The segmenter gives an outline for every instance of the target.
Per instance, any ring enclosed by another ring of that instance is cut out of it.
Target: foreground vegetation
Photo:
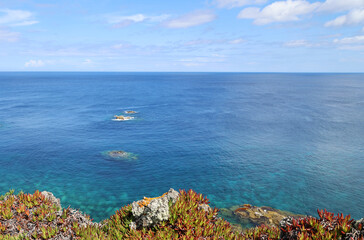
[[[60,205],[51,199],[46,197],[38,191],[33,194],[26,194],[21,192],[16,195],[11,191],[0,197],[0,240],[31,239],[161,239],[359,239],[364,240],[364,232],[362,224],[354,221],[350,216],[335,215],[324,210],[318,211],[318,218],[308,217],[297,219],[291,218],[285,219],[282,226],[261,226],[250,229],[242,233],[233,231],[231,224],[218,217],[218,209],[211,209],[206,205],[210,203],[206,197],[191,190],[187,192],[182,190],[176,203],[170,202],[169,207],[170,216],[168,220],[164,221],[150,228],[134,229],[130,226],[133,220],[132,205],[124,206],[108,219],[98,223],[93,223],[90,218],[73,209],[61,209]]]

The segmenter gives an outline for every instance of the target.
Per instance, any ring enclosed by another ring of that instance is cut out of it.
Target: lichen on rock
[[[153,198],[144,198],[143,200],[132,202],[132,214],[136,221],[132,224],[138,229],[144,227],[150,227],[155,225],[161,222],[161,221],[168,220],[170,214],[169,209],[169,204],[170,200],[173,204],[177,201],[179,194],[178,192],[171,188],[168,192],[159,197]]]

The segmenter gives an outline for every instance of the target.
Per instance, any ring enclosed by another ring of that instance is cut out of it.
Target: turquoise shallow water
[[[364,74],[253,74],[225,73],[0,73],[0,191],[5,192],[11,188],[31,192],[37,189],[51,191],[60,198],[64,206],[70,205],[89,214],[96,220],[107,218],[119,207],[146,196],[159,196],[171,187],[177,189],[192,189],[206,194],[214,205],[221,208],[246,203],[268,206],[304,214],[315,214],[317,208],[326,208],[331,211],[349,214],[356,218],[364,217]],[[103,153],[112,150],[122,150],[133,153],[138,157],[133,160],[111,159]],[[110,121],[115,114],[120,114],[126,110],[138,111],[133,121],[119,122]]]

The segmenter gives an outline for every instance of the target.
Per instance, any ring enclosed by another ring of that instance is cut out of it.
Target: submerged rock
[[[126,114],[135,114],[138,112],[130,110],[127,110],[123,112]]]
[[[144,199],[139,201],[132,202],[132,212],[134,219],[135,217],[135,222],[132,222],[131,227],[139,229],[145,227],[151,227],[161,222],[161,221],[168,220],[170,214],[169,209],[169,201],[175,203],[179,196],[178,192],[171,188],[168,192],[159,197],[153,198],[148,198],[144,197]]]
[[[130,116],[126,116],[120,115],[121,116],[116,115],[114,115],[114,119],[111,120],[116,121],[123,121],[132,120],[135,118]]]
[[[116,157],[125,158],[129,156],[129,153],[124,151],[118,150],[120,151],[112,151],[108,152],[108,155],[111,157]]]
[[[288,216],[295,217],[304,217],[304,215],[300,215],[285,211],[280,210],[265,206],[261,207],[253,206],[249,204],[245,204],[241,206],[240,206],[233,210],[234,214],[240,219],[244,222],[249,222],[255,225],[259,225],[263,224],[268,225],[273,225],[277,226],[279,225],[281,220]]]
[[[115,159],[129,159],[133,160],[137,159],[137,156],[135,154],[128,152],[127,152],[120,150],[113,150],[111,151],[107,151],[106,154],[108,156]]]

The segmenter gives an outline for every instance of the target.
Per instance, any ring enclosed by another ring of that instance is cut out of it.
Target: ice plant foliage
[[[35,191],[34,194],[25,194],[21,192],[15,196],[13,190],[0,197],[0,240],[7,239],[51,239],[57,236],[77,236],[76,232],[71,225],[77,221],[69,209],[60,210],[60,207],[55,204],[38,191]]]
[[[364,232],[360,223],[358,229],[355,229],[351,226],[354,220],[349,216],[351,215],[345,216],[342,214],[337,214],[335,217],[334,213],[329,212],[325,209],[326,210],[317,210],[319,218],[309,217],[297,219],[292,219],[292,223],[281,229],[282,230],[281,235],[281,239],[298,239],[302,240],[311,239],[359,239],[364,240]]]
[[[90,220],[82,221],[76,211],[69,208],[61,210],[58,206],[37,191],[33,194],[20,193],[15,196],[13,190],[0,197],[0,240],[41,239],[84,239],[88,240],[147,239],[203,239],[254,240],[297,239],[301,240],[316,239],[320,240],[329,239],[357,239],[364,240],[364,230],[361,223],[355,225],[353,219],[342,214],[335,215],[325,210],[318,210],[319,218],[309,217],[293,219],[282,228],[264,225],[247,230],[241,233],[233,231],[230,223],[218,217],[218,209],[213,209],[202,207],[210,203],[206,197],[191,190],[187,191],[181,190],[176,204],[169,203],[170,218],[151,228],[136,229],[130,226],[134,220],[131,205],[127,205],[116,211],[114,215],[100,223],[94,223]],[[142,203],[147,204],[153,198],[146,198]]]

